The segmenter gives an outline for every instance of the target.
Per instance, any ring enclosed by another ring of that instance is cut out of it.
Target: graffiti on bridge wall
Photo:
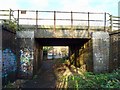
[[[26,48],[24,48],[20,50],[20,72],[22,76],[29,76],[27,75],[32,76],[33,66],[33,50]]]
[[[17,68],[16,56],[12,51],[11,49],[7,48],[8,49],[2,50],[4,51],[0,53],[2,53],[2,59],[1,58],[0,60],[2,60],[2,73],[2,77],[7,77],[9,73],[10,75],[11,72],[15,72]]]

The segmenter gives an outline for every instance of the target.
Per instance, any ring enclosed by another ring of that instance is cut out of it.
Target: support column
[[[18,78],[32,78],[33,74],[33,69],[35,57],[34,59],[35,52],[34,54],[35,50],[34,52],[34,31],[17,31],[16,36],[17,38],[17,42],[19,46],[19,50],[18,50],[20,58],[20,60],[18,64],[19,64],[18,67],[19,65],[18,70],[19,68],[18,74]]]
[[[80,46],[69,46],[69,57],[70,63],[76,66],[79,66],[78,63],[79,52]]]
[[[109,34],[106,32],[100,31],[98,32],[94,32],[92,36],[93,42],[93,68],[94,72],[99,72],[97,73],[103,72],[107,72],[109,69]]]

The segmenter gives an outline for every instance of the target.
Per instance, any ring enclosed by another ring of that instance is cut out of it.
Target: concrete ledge
[[[34,38],[34,31],[17,31],[16,34],[17,38]]]
[[[36,31],[35,32],[35,38],[89,38],[89,34],[87,30],[55,30],[57,31],[51,30],[38,30]]]

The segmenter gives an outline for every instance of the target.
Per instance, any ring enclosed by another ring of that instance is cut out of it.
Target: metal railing
[[[4,28],[15,29],[17,28],[18,30],[18,25],[17,27],[18,23],[16,18],[15,18],[13,13],[14,11],[10,9],[11,10],[0,10],[0,24],[4,24],[3,25]],[[13,31],[15,31],[14,29]]]
[[[7,18],[6,19],[15,21],[17,24],[17,25],[19,29],[19,25],[25,25],[29,27],[30,25],[35,27],[35,29],[43,28],[39,26],[51,26],[49,27],[43,27],[46,28],[51,28],[55,31],[57,29],[62,27],[63,28],[71,30],[78,28],[81,29],[81,27],[85,27],[88,30],[94,29],[91,27],[97,27],[97,29],[101,29],[102,30],[107,31],[111,28],[108,27],[114,27],[112,26],[113,24],[113,20],[110,14],[105,12],[106,13],[102,13],[86,12],[74,12],[70,11],[72,12],[64,11],[43,11],[27,10],[13,10],[9,9],[11,10],[0,10],[0,12],[8,12],[7,14],[2,13],[2,14],[0,13],[0,17],[1,20],[5,20],[5,18],[1,18],[2,17],[6,17],[7,15]]]
[[[111,31],[118,30],[120,30],[120,17],[116,16],[114,16],[110,15],[111,27]]]
[[[0,18],[1,22],[3,20],[10,20],[16,22],[17,22],[16,18],[15,18],[13,13],[14,11],[10,9],[11,10],[0,10]]]

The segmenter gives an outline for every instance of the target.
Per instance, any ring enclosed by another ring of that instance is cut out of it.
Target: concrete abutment
[[[109,34],[106,32],[93,32],[92,37],[90,40],[86,41],[82,46],[82,43],[80,47],[80,45],[69,46],[70,54],[69,52],[70,56],[69,54],[71,64],[75,65],[75,66],[83,68],[83,70],[92,71],[96,73],[105,72],[109,71]]]
[[[22,40],[23,38],[23,43],[25,41],[24,38],[28,38],[30,40],[28,44],[24,47],[27,47],[32,48],[34,57],[32,65],[33,69],[33,73],[36,74],[40,68],[40,65],[42,61],[43,57],[43,46],[47,45],[49,46],[53,45],[52,46],[62,45],[69,46],[69,55],[70,63],[78,67],[80,67],[87,71],[90,71],[98,73],[102,72],[106,72],[109,71],[109,34],[106,32],[101,31],[97,32],[93,32],[91,38],[78,38],[80,37],[72,38],[55,38],[57,37],[44,38],[46,37],[42,38],[36,38],[35,35],[34,31],[22,31],[17,33],[18,39],[20,36]],[[28,33],[31,36],[27,36]],[[31,43],[33,45],[30,47]],[[32,38],[30,37],[33,36]]]
[[[43,59],[43,46],[48,46],[50,45],[55,46],[59,45],[64,46],[69,46],[69,53],[71,64],[73,64],[78,67],[80,67],[88,71],[92,71],[98,73],[105,72],[109,71],[111,59],[109,59],[109,51],[110,37],[108,32],[104,32],[100,31],[91,33],[91,38],[85,38],[81,37],[79,38],[78,36],[73,38],[69,37],[69,35],[65,37],[61,38],[63,37],[56,38],[58,37],[46,37],[48,38],[42,37],[40,39],[40,36],[36,38],[35,33],[35,31],[17,31],[16,34],[16,42],[17,42],[15,47],[18,47],[18,49],[16,49],[18,53],[17,56],[18,74],[19,78],[27,78],[31,77],[38,72],[38,71],[41,67],[41,63]],[[57,35],[52,35],[55,36]]]

